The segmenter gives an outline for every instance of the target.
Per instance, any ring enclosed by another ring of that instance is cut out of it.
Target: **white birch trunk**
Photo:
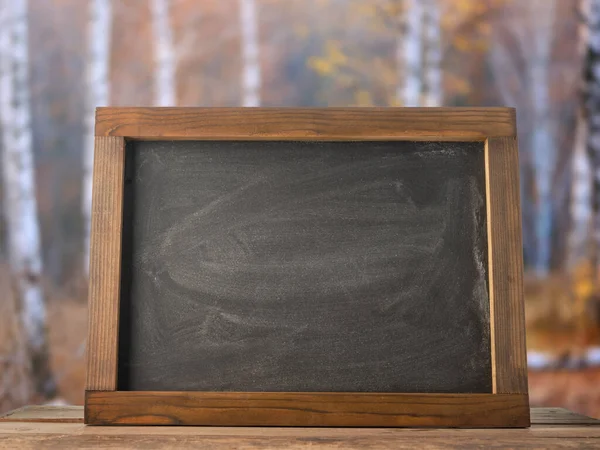
[[[592,214],[591,208],[592,202],[592,176],[590,161],[587,151],[586,140],[587,142],[587,126],[583,114],[579,113],[577,119],[577,126],[572,166],[572,177],[570,211],[571,215],[571,230],[568,243],[569,247],[568,252],[568,266],[571,268],[575,267],[578,263],[590,255],[587,252],[588,237],[590,232],[590,225]]]
[[[107,106],[109,102],[109,68],[111,41],[112,17],[111,0],[91,0],[88,30],[88,40],[89,50],[87,69],[87,88],[86,97],[85,128],[83,166],[82,209],[84,221],[84,268],[86,275],[89,271],[89,261],[92,189],[92,177],[94,153],[94,140],[95,108],[99,106]]]
[[[404,29],[404,33],[399,33],[396,45],[397,45],[398,84],[396,94],[398,103],[406,107],[421,106],[422,81],[423,83],[422,68],[423,47],[422,42],[423,8],[421,0],[406,0],[403,13]]]
[[[423,2],[425,8],[423,21],[424,25],[423,35],[424,45],[423,78],[423,106],[435,107],[443,105],[442,66],[441,68],[442,53],[441,30],[441,6],[438,0],[427,0]]]
[[[32,149],[29,77],[28,20],[28,0],[0,0],[0,111],[3,151],[3,177],[4,201],[10,265],[13,273],[20,314],[31,360],[31,369],[38,393],[50,396],[55,394],[55,384],[50,370],[47,340],[45,301],[41,284],[42,259],[35,187],[35,172]]]
[[[582,81],[580,87],[581,104],[577,116],[577,127],[574,148],[572,167],[571,199],[570,203],[571,227],[568,242],[568,267],[572,268],[587,257],[591,256],[588,252],[588,240],[592,215],[592,176],[590,155],[587,151],[587,145],[588,128],[586,120],[587,114],[585,107],[585,73],[582,73]],[[589,37],[588,28],[590,2],[586,0],[581,2],[581,13],[582,19],[579,25],[579,51],[584,68],[586,64],[586,56]],[[600,29],[596,31],[600,33]]]
[[[256,6],[255,0],[239,0],[241,37],[242,55],[242,106],[251,107],[255,107],[260,106],[261,102],[260,92],[261,88],[261,74],[258,29]]]
[[[175,50],[173,46],[173,36],[170,17],[170,0],[151,0],[151,10],[154,40],[154,104],[157,106],[176,106],[175,60]]]
[[[592,206],[593,210],[592,247],[592,260],[596,268],[600,262],[600,0],[591,0],[589,7],[588,23],[589,31],[585,69],[586,84],[585,89],[585,106],[588,134],[587,147],[592,164],[593,194]]]
[[[515,2],[507,9],[508,15],[502,19],[502,34],[499,26],[495,26],[490,59],[496,76],[497,86],[506,106],[518,107],[520,131],[530,130],[530,137],[528,145],[521,145],[521,178],[522,200],[524,216],[530,210],[534,210],[532,230],[524,230],[524,236],[531,236],[525,241],[527,253],[537,274],[544,277],[549,271],[551,254],[553,209],[552,184],[557,156],[557,150],[553,133],[552,120],[552,103],[550,99],[550,71],[553,34],[556,6],[556,0],[529,0],[525,2]],[[533,182],[537,195],[535,204],[525,188],[529,181]],[[533,181],[526,178],[529,172],[526,168],[533,169]],[[503,33],[507,33],[511,39],[503,39]],[[515,87],[514,79],[522,82]],[[505,42],[511,42],[510,48]]]
[[[531,144],[538,197],[536,224],[535,230],[537,246],[537,256],[534,264],[536,272],[542,276],[547,275],[550,267],[551,247],[552,215],[553,204],[552,199],[552,179],[556,163],[557,151],[550,118],[551,107],[549,71],[551,60],[551,54],[556,2],[555,0],[529,0],[530,11],[530,17],[539,22],[533,35],[532,50],[529,60],[529,66],[527,72],[528,86],[531,96],[533,127],[531,139]]]

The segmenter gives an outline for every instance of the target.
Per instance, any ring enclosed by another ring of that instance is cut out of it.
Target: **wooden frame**
[[[92,218],[89,305],[90,310],[85,409],[85,423],[92,424],[271,425],[276,426],[400,426],[525,427],[530,425],[528,398],[522,278],[522,254],[518,154],[514,108],[372,108],[284,109],[260,108],[98,108],[96,118],[96,142]],[[485,172],[486,180],[491,326],[492,377],[493,391],[489,394],[270,393],[214,392],[149,392],[117,390],[119,300],[125,142],[131,140],[170,140],[177,139],[212,140],[398,140],[485,141]]]

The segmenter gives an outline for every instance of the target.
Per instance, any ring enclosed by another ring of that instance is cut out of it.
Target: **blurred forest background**
[[[600,244],[600,0],[29,0],[0,0],[0,129],[1,139],[0,362],[0,411],[35,402],[82,403],[87,320],[86,293],[93,113],[95,106],[167,105],[188,106],[512,106],[517,108],[520,149],[527,321],[531,400],[534,405],[563,406],[600,418],[600,282],[598,275]]]

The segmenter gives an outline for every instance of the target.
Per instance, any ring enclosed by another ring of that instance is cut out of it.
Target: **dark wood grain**
[[[84,410],[83,406],[70,406],[30,405],[6,413],[0,417],[0,422],[26,422],[83,423],[84,417]],[[572,412],[564,408],[549,407],[551,408],[536,407],[530,409],[531,425],[535,427],[547,425],[596,426],[600,426],[600,420]],[[232,429],[219,428],[222,430],[227,430],[234,435],[239,434],[242,429],[237,427]],[[258,428],[257,430],[268,430],[270,429]],[[242,432],[248,432],[247,429]]]
[[[489,138],[486,144],[486,167],[488,186],[488,225],[492,338],[492,353],[494,384],[494,393],[526,393],[528,389],[523,290],[523,269],[520,200],[518,152],[516,138]]]
[[[295,393],[171,392],[86,392],[85,423],[100,425],[184,425],[253,426],[258,425],[319,427],[326,426],[397,427],[527,427],[530,423],[527,395],[515,394],[498,395],[490,394],[445,394]]]
[[[133,189],[133,204],[125,207],[126,222],[132,229],[125,231],[123,265],[129,284],[123,288],[119,390],[166,391],[395,392],[492,393],[490,342],[483,143],[375,142],[146,142],[138,142],[129,149],[127,199]]]
[[[86,389],[97,390],[110,390],[116,388],[117,372],[117,351],[120,277],[122,216],[125,142],[123,137],[96,137],[93,182],[92,220],[91,235],[89,288],[89,326],[87,346],[87,366]]]
[[[511,108],[338,108],[316,109],[288,108],[98,108],[96,118],[96,136],[120,136],[144,139],[160,139],[261,140],[388,140],[392,139],[482,141],[491,136],[515,136],[515,110]]]

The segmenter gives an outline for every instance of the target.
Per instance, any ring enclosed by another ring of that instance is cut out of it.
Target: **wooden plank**
[[[564,408],[531,408],[531,420],[532,424],[549,425],[585,425],[600,426],[600,420],[572,412]]]
[[[338,108],[316,109],[289,108],[178,108],[108,107],[98,108],[96,118],[96,136],[119,136],[143,139],[161,139],[262,140],[312,140],[316,139],[335,140],[380,140],[399,139],[422,140],[483,140],[492,136],[516,136],[515,113],[514,108]]]
[[[164,392],[116,391],[112,392],[86,392],[85,421],[90,424],[105,425],[127,424],[132,425],[166,425],[267,426],[334,426],[391,427],[399,426],[450,427],[529,427],[529,409],[526,395],[461,394],[387,394],[365,393],[255,393],[225,392]]]
[[[414,448],[414,442],[419,441],[419,448],[499,448],[514,447],[569,448],[591,447],[600,445],[600,421],[576,414],[562,408],[531,408],[532,429],[444,429],[350,428],[250,427],[87,427],[79,423],[69,423],[53,420],[66,415],[73,417],[78,414],[81,422],[83,418],[83,407],[50,407],[29,406],[13,411],[0,418],[0,448],[79,448],[97,446],[128,449],[141,448],[232,448],[236,447],[271,448],[298,448],[319,446],[319,448],[375,448],[379,449]],[[29,417],[25,422],[18,417]]]
[[[42,422],[83,423],[84,410],[83,406],[34,406],[27,406],[11,411],[0,417],[0,421],[11,421]],[[600,426],[600,420],[572,412],[564,408],[531,408],[531,426],[554,425],[591,425]]]
[[[117,366],[118,329],[122,218],[125,140],[121,137],[96,137],[95,148],[92,213],[89,288],[89,328],[87,346],[87,367],[86,388],[90,390],[116,390]]]
[[[0,424],[0,448],[13,449],[40,449],[89,448],[93,447],[127,449],[152,448],[169,449],[222,449],[239,448],[272,449],[290,448],[373,449],[414,449],[416,442],[419,449],[472,448],[500,449],[509,448],[597,448],[600,444],[600,427],[588,426],[540,426],[527,429],[450,429],[336,428],[216,427],[94,427],[70,423],[41,423],[5,422]]]
[[[507,394],[512,393],[528,393],[523,292],[523,271],[518,153],[516,138],[511,137],[489,138],[486,143],[486,169],[487,187],[489,259],[492,349],[492,374],[495,393]]]
[[[365,440],[376,442],[379,437],[389,438],[418,437],[426,442],[428,437],[456,439],[461,437],[467,439],[471,437],[486,436],[499,440],[509,438],[518,441],[528,437],[575,438],[593,438],[600,439],[600,427],[572,425],[558,426],[537,426],[526,429],[506,429],[498,428],[488,429],[474,428],[470,429],[442,428],[382,428],[288,427],[199,427],[177,426],[173,427],[155,426],[91,426],[78,423],[48,423],[2,422],[0,426],[0,436],[21,433],[32,435],[39,434],[84,434],[88,436],[107,436],[122,437],[124,442],[132,436],[145,435],[157,437],[168,436],[174,438],[186,436],[236,438],[264,437],[274,441],[278,438],[286,438],[293,439],[361,437]]]
[[[6,413],[0,417],[0,422],[31,422],[74,423],[83,423],[84,415],[84,407],[71,405],[65,406],[56,406],[30,405]],[[600,427],[600,420],[570,411],[564,408],[548,407],[540,407],[538,408],[531,408],[530,414],[531,418],[531,426],[537,428],[548,426],[567,425],[574,426],[596,426]],[[244,429],[240,427],[228,428],[220,427],[216,430],[228,430],[229,433],[236,434],[237,430]],[[255,427],[254,430],[272,430],[275,428],[265,428]],[[312,430],[319,434],[318,428]],[[201,428],[205,430],[208,428]]]
[[[83,423],[83,407],[70,405],[57,406],[45,405],[30,405],[11,411],[0,417],[0,421],[23,422],[45,422],[68,423]]]

